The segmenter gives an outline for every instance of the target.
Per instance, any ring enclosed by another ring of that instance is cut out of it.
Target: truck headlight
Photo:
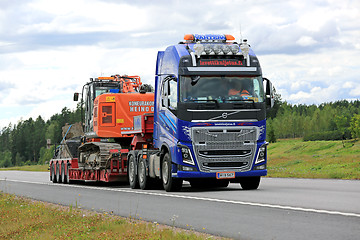
[[[191,165],[195,165],[194,161],[191,154],[190,149],[186,147],[181,147],[181,151],[183,160],[183,162]]]
[[[266,153],[267,147],[266,147],[268,143],[264,144],[259,148],[259,150],[256,161],[255,160],[255,164],[257,164],[265,161],[266,157]]]
[[[194,167],[190,167],[181,165],[178,165],[178,169],[181,171],[196,171],[198,170]]]

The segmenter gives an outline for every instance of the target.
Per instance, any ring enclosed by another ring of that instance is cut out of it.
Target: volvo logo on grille
[[[224,113],[221,114],[223,115],[221,115],[223,119],[225,119],[229,116],[228,115],[225,111]]]

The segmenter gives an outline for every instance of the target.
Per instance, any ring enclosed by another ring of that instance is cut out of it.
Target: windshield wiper
[[[226,102],[230,101],[243,102],[252,102],[254,108],[256,108],[254,99],[225,99]]]
[[[191,76],[191,85],[193,86],[200,80],[200,76]]]
[[[218,100],[214,99],[198,99],[196,100],[191,100],[194,102],[215,102],[216,106],[219,107],[219,103]]]
[[[213,102],[218,103],[218,100],[214,99],[199,99],[195,100],[192,101],[200,101]]]
[[[249,101],[255,103],[254,99],[225,99],[225,101],[237,101],[244,102]]]

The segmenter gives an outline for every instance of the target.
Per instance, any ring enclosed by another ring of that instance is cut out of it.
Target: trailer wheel
[[[69,173],[69,169],[70,163],[65,165],[66,169],[66,175],[65,179],[66,183],[70,184],[74,181],[72,180],[70,180]]]
[[[51,170],[51,179],[53,183],[56,183],[57,181],[57,179],[54,167],[54,163],[52,163],[50,168]]]
[[[181,189],[183,180],[182,179],[174,178],[172,176],[172,165],[169,153],[166,153],[164,156],[162,164],[162,177],[163,185],[164,189],[168,192],[176,191],[180,191]]]
[[[67,182],[67,170],[65,166],[64,161],[61,165],[61,173],[62,173],[61,175],[62,183],[66,184]]]
[[[60,172],[60,168],[58,163],[56,163],[56,179],[57,183],[61,183],[62,179]]]
[[[240,178],[240,184],[243,190],[254,190],[258,188],[260,183],[260,177],[242,177],[244,178]]]
[[[146,175],[146,164],[144,159],[140,159],[138,166],[138,180],[140,188],[143,190],[147,189],[149,184],[148,185],[149,180],[147,176]]]
[[[128,160],[128,177],[129,183],[131,188],[134,189],[138,188],[138,184],[136,170],[136,164],[135,159],[133,155],[129,155]]]

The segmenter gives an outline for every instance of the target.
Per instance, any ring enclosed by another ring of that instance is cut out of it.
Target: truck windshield
[[[263,80],[261,76],[253,77],[225,76],[180,76],[180,102],[214,101],[219,103],[226,102],[242,101],[263,102],[264,100]]]

